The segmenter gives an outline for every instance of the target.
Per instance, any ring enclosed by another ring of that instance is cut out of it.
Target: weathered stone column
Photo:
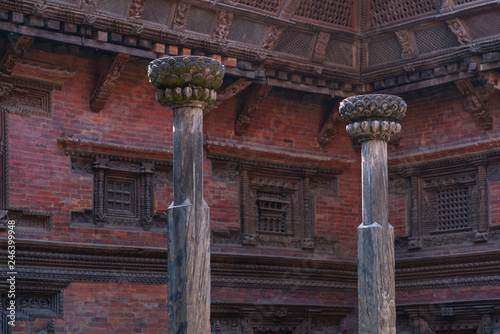
[[[173,143],[174,147],[173,166],[174,200],[168,210],[168,296],[169,334],[191,334],[210,333],[210,231],[209,208],[203,198],[203,107],[216,101],[215,90],[221,85],[224,74],[224,69],[220,62],[211,58],[190,56],[158,58],[150,63],[148,73],[152,85],[159,89],[156,98],[159,103],[170,107],[173,111]]]
[[[396,334],[395,291],[394,273],[395,269],[394,250],[394,235],[393,228],[388,221],[388,183],[387,160],[387,141],[394,135],[401,131],[401,125],[396,122],[405,116],[406,104],[402,99],[396,96],[375,94],[350,97],[342,101],[340,105],[340,114],[349,123],[346,128],[349,135],[362,143],[362,192],[363,222],[358,228],[358,330],[360,334]]]

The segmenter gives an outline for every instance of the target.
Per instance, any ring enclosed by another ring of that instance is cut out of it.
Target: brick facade
[[[323,51],[318,43],[307,61],[292,47],[273,49],[274,39],[280,38],[280,20],[304,20],[297,27],[307,39],[318,19],[295,14],[294,1],[287,1],[262,18],[276,25],[264,35],[259,53],[237,40],[237,31],[227,36],[236,40],[233,45],[217,40],[227,74],[219,95],[239,79],[252,81],[238,93],[220,100],[204,117],[204,197],[210,208],[212,297],[212,333],[253,334],[357,333],[356,227],[361,223],[361,149],[345,131],[345,123],[336,117],[339,100],[350,95],[381,91],[400,95],[408,104],[402,135],[389,143],[389,217],[396,236],[396,301],[399,333],[500,333],[500,292],[498,285],[500,238],[500,90],[482,75],[488,71],[496,73],[499,57],[498,31],[476,39],[479,51],[456,41],[447,49],[433,51],[436,58],[413,51],[412,59],[384,60],[376,46],[394,39],[394,29],[378,28],[361,43],[352,32],[355,27],[344,27],[343,36],[334,36],[339,27],[330,22],[321,22],[331,34]],[[172,13],[176,28],[164,36],[151,24],[142,26],[128,16],[119,30],[99,9],[80,6],[72,20],[58,0],[43,10],[9,1],[0,7],[0,55],[15,54],[13,70],[4,59],[0,64],[0,84],[13,86],[7,95],[0,91],[0,112],[7,122],[1,141],[6,184],[0,207],[6,210],[5,218],[16,221],[18,316],[15,327],[8,327],[6,263],[2,263],[0,334],[49,332],[56,333],[166,333],[168,328],[166,211],[173,199],[172,164],[172,112],[155,101],[155,90],[147,80],[148,61],[165,53],[188,53],[219,57],[200,30],[183,35],[182,12]],[[258,107],[247,129],[235,131],[235,125],[261,85],[273,86]],[[486,6],[484,0],[438,9],[430,5],[421,10],[418,19],[439,21],[441,13],[459,13],[470,5]],[[259,210],[259,203],[273,198],[287,204],[277,228]],[[252,9],[251,19],[264,15],[254,0],[235,5],[226,0],[225,8],[236,7],[234,28],[246,24],[240,13]],[[355,59],[351,68],[335,62],[335,43],[348,43]],[[35,41],[22,53],[12,35],[18,30]],[[118,54],[128,54],[122,68],[110,72]],[[90,107],[96,94],[105,103],[101,111],[93,112]],[[0,252],[7,255],[6,226],[1,229]],[[198,16],[211,9],[202,4],[191,4]],[[359,13],[359,27],[362,31],[371,24]],[[408,17],[390,19],[412,28]],[[480,12],[464,12],[471,23]],[[144,20],[153,20],[152,9],[147,7]],[[107,74],[115,77],[103,85],[101,78]],[[479,112],[473,108],[476,95],[480,100]],[[474,91],[464,91],[463,87],[470,84]],[[327,141],[318,134],[327,132]],[[366,49],[374,53],[370,61]],[[100,92],[110,88],[109,96]]]

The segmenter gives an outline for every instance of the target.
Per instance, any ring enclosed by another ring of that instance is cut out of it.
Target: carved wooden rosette
[[[212,58],[192,56],[179,56],[156,59],[149,64],[148,74],[152,85],[158,89],[156,98],[160,104],[169,106],[173,111],[173,143],[174,147],[173,162],[174,200],[168,211],[168,295],[169,333],[210,333],[210,236],[209,209],[203,198],[203,106],[216,102],[215,90],[221,85],[224,73],[224,69],[220,62]]]
[[[401,131],[401,126],[398,122],[406,113],[406,103],[398,96],[375,94],[350,97],[340,103],[340,114],[349,124],[346,129],[350,136],[362,143],[362,176],[363,222],[358,228],[358,332],[364,334],[396,334],[395,291],[394,229],[388,222],[388,182],[387,159],[387,143],[391,137]]]

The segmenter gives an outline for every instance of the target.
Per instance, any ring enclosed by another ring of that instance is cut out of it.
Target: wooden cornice
[[[231,160],[247,161],[258,165],[259,161],[265,164],[264,162],[280,164],[288,168],[309,170],[317,169],[336,174],[340,174],[346,169],[352,161],[347,159],[336,156],[320,154],[316,155],[309,152],[283,148],[278,150],[275,146],[264,145],[260,144],[248,144],[248,142],[243,143],[238,141],[216,138],[210,138],[205,140],[205,146],[209,154],[209,158]],[[254,159],[259,156],[259,160]]]
[[[173,162],[173,149],[158,150],[141,147],[102,142],[88,139],[82,139],[66,136],[57,139],[57,140],[63,149],[65,154],[71,156],[75,155],[82,156],[94,156],[105,155],[125,157],[133,159],[144,159],[158,161]]]
[[[430,151],[426,153],[410,152],[406,155],[393,157],[389,156],[388,163],[389,167],[389,171],[396,172],[402,172],[406,170],[410,171],[421,168],[447,168],[453,164],[461,164],[465,162],[471,163],[491,160],[492,159],[497,160],[500,156],[500,141],[494,140],[474,143],[474,145],[464,145],[449,149],[441,149]]]
[[[456,74],[441,70],[453,62],[461,64],[463,59],[473,54],[496,52],[500,46],[496,36],[482,38],[470,43],[464,43],[459,47],[440,50],[408,60],[403,60],[359,69],[358,58],[359,52],[355,52],[354,66],[321,62],[323,49],[328,33],[334,39],[356,44],[359,38],[368,42],[372,39],[392,35],[397,31],[417,29],[445,20],[452,23],[466,16],[478,16],[487,11],[498,10],[498,1],[483,1],[444,10],[439,14],[430,14],[370,29],[363,36],[349,31],[342,32],[316,21],[312,22],[292,15],[298,1],[287,1],[275,16],[231,2],[212,2],[189,0],[184,3],[217,13],[222,12],[260,24],[301,31],[316,39],[315,53],[308,60],[283,52],[277,52],[272,48],[267,49],[260,45],[248,45],[232,40],[226,43],[216,36],[207,37],[193,32],[169,29],[172,22],[167,23],[167,29],[143,20],[144,1],[133,1],[126,15],[110,20],[110,16],[100,13],[97,8],[78,8],[52,3],[40,3],[34,0],[26,0],[20,3],[10,0],[0,5],[0,14],[4,19],[0,24],[0,30],[24,35],[33,38],[41,38],[121,54],[148,59],[153,59],[166,53],[184,54],[193,50],[210,55],[222,55],[222,59],[234,59],[226,65],[235,75],[257,82],[264,81],[269,85],[316,93],[342,97],[370,92],[365,84],[373,84],[375,91],[390,90],[391,94],[456,80],[451,77]],[[262,74],[264,69],[279,72],[277,76]],[[495,69],[494,64],[483,63],[485,70]],[[343,90],[345,82],[352,90]],[[250,62],[252,68],[239,63]],[[462,78],[468,74],[461,70]]]

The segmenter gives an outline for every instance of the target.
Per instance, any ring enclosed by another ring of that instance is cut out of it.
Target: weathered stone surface
[[[392,226],[385,228],[376,222],[370,225],[363,224],[358,227],[358,293],[359,325],[358,332],[365,334],[396,334],[395,296],[394,271],[395,266],[394,259],[394,234]]]
[[[203,106],[215,102],[216,96],[215,90],[220,86],[224,73],[224,69],[220,62],[211,58],[191,56],[158,58],[150,63],[148,74],[152,85],[158,88],[157,100],[160,104],[169,106],[173,111],[173,166],[174,200],[168,210],[168,275],[168,295],[169,333],[183,333],[206,334],[210,333],[210,231],[209,208],[203,198]]]
[[[362,176],[363,222],[358,228],[358,334],[396,334],[395,289],[394,231],[388,220],[388,182],[387,159],[387,142],[394,135],[401,131],[401,125],[396,122],[405,116],[407,105],[400,97],[389,95],[375,94],[350,97],[340,103],[340,114],[347,121],[351,123],[346,128],[349,135],[362,143]]]
[[[158,89],[157,96],[157,101],[162,105],[170,105],[173,103],[181,103],[195,101],[201,101],[210,104],[214,103],[216,99],[215,89],[221,86],[224,73],[224,68],[219,61],[212,58],[197,56],[175,56],[156,59],[151,62],[148,69],[148,74],[151,84]]]

